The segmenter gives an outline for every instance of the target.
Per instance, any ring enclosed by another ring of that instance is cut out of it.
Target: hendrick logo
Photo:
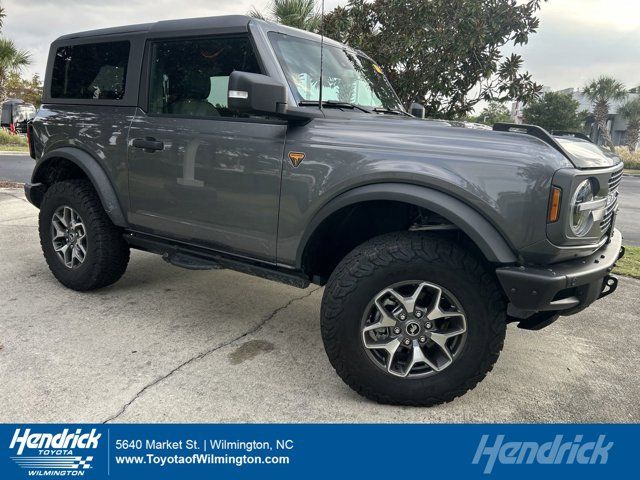
[[[98,448],[98,442],[102,435],[92,428],[88,433],[79,428],[72,432],[66,428],[58,433],[45,433],[33,432],[30,428],[23,429],[17,428],[9,445],[9,450],[15,450],[15,456],[11,457],[17,465],[28,471],[29,476],[83,476],[86,470],[91,468],[91,463],[95,457],[80,454],[79,450],[93,450]]]
[[[514,441],[505,442],[505,435],[497,435],[490,446],[490,435],[483,435],[481,439],[474,457],[472,463],[479,464],[484,456],[486,456],[485,474],[491,474],[496,463],[503,464],[603,464],[607,464],[609,451],[615,442],[607,442],[605,446],[606,435],[600,435],[596,441],[583,442],[583,435],[576,435],[573,441],[563,441],[563,435],[556,435],[554,440],[545,443]]]

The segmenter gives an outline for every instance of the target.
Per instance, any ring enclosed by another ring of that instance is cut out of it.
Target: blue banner
[[[156,479],[220,478],[225,479],[306,478],[392,478],[396,476],[415,478],[541,478],[611,478],[637,471],[637,439],[640,433],[639,425],[482,425],[379,425],[177,424],[120,424],[108,425],[0,424],[0,479],[76,477],[91,479]]]

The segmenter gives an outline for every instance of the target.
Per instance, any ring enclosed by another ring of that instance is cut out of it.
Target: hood
[[[457,124],[441,120],[428,120],[388,115],[343,114],[329,115],[325,113],[326,121],[318,132],[322,136],[314,139],[333,146],[342,145],[351,147],[368,148],[387,153],[390,158],[417,157],[428,163],[452,166],[456,164],[512,165],[527,166],[534,164],[544,165],[554,170],[573,166],[570,157],[547,135],[551,144],[532,135],[475,128],[469,128],[464,124]]]
[[[621,162],[620,158],[612,152],[601,147],[589,141],[573,137],[554,137],[555,142],[560,146],[576,168],[582,169],[599,168],[604,168],[614,166]]]
[[[487,126],[464,122],[410,119],[405,117],[395,118],[399,122],[388,121],[388,116],[384,120],[379,118],[375,120],[384,122],[390,128],[395,123],[405,124],[403,128],[407,128],[407,132],[430,134],[434,126],[451,128],[460,132],[451,136],[471,145],[480,143],[483,147],[489,147],[499,152],[510,151],[521,153],[528,150],[532,155],[538,154],[551,148],[570,161],[575,168],[584,169],[606,168],[614,166],[621,162],[620,158],[614,153],[578,136],[553,136],[540,127],[530,125],[496,124],[493,129]]]

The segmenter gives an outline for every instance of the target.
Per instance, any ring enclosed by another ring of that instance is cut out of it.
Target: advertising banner
[[[567,478],[610,478],[623,475],[635,468],[635,437],[640,431],[637,425],[370,425],[189,424],[91,425],[16,424],[0,426],[0,479],[79,477],[89,479],[254,478],[387,478],[398,475],[420,478]]]

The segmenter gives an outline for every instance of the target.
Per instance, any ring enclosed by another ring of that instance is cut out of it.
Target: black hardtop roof
[[[69,34],[59,37],[56,41],[73,39],[133,33],[158,33],[179,31],[200,30],[204,28],[217,28],[222,27],[242,29],[248,29],[248,23],[254,18],[244,15],[230,15],[226,16],[205,17],[171,20],[167,20],[150,23],[130,25],[100,29]]]
[[[229,15],[225,16],[202,17],[183,19],[167,20],[150,23],[130,25],[81,32],[64,35],[55,40],[54,45],[70,40],[86,41],[87,39],[130,34],[134,35],[139,34],[154,36],[161,36],[165,34],[188,34],[192,31],[195,36],[213,28],[236,32],[249,32],[249,23],[254,24],[265,31],[274,31],[318,42],[322,38],[318,34],[245,15]],[[343,47],[352,48],[326,37],[324,39],[325,44],[341,48]],[[367,56],[363,52],[357,49],[351,49],[358,53]]]

